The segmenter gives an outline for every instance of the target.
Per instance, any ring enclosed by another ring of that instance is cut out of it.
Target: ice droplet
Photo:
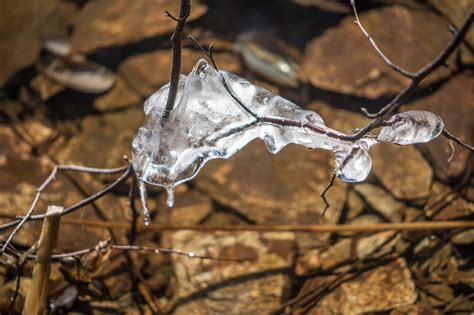
[[[191,258],[195,257],[195,253],[191,252],[189,252],[188,255],[189,258]]]
[[[437,137],[444,130],[444,124],[441,118],[435,114],[427,111],[415,110],[409,111],[394,115],[387,122],[388,126],[383,127],[378,137],[378,141],[387,142],[403,145],[428,142]]]
[[[167,206],[171,208],[174,204],[174,186],[172,185],[168,185],[170,186],[166,186],[165,189],[167,193]]]

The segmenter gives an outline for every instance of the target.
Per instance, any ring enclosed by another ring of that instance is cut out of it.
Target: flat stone
[[[347,224],[360,226],[361,225],[370,225],[375,224],[383,222],[382,221],[380,217],[375,215],[362,215],[355,218],[351,219],[346,222]],[[344,236],[352,236],[358,234],[357,232],[340,232],[337,234]]]
[[[412,146],[396,146],[392,144],[381,143],[375,146],[371,150],[371,154],[373,162],[373,172],[385,188],[393,194],[396,198],[406,200],[413,200],[426,198],[429,194],[433,173],[432,169],[428,163],[418,151]]]
[[[33,4],[29,2],[9,0],[2,2],[2,9],[0,12],[0,31],[2,35],[0,43],[0,78],[0,86],[2,86],[14,73],[23,68],[34,63],[37,57],[41,47],[41,37],[54,35],[58,36],[67,34],[67,27],[72,17],[76,10],[74,4],[56,0],[37,2]]]
[[[404,258],[400,258],[389,264],[368,271],[352,280],[345,282],[322,298],[322,299],[308,314],[333,313],[341,313],[345,314],[354,313],[359,313],[376,312],[388,310],[415,302],[417,298],[417,294],[416,287]]]
[[[474,229],[469,229],[467,230],[466,230],[454,235],[451,239],[452,243],[458,245],[468,245],[474,243]]]
[[[132,108],[118,112],[103,114],[100,116],[89,116],[83,119],[81,123],[82,132],[73,137],[63,146],[59,148],[59,152],[52,153],[61,163],[66,164],[74,163],[91,167],[108,168],[118,167],[125,164],[122,156],[126,155],[130,156],[132,139],[144,117],[142,108]]]
[[[474,213],[474,204],[464,199],[456,192],[449,187],[439,182],[435,182],[431,188],[430,195],[424,208],[424,213],[433,219],[442,221],[447,220],[457,219],[470,216]]]
[[[403,107],[402,111],[410,109],[417,109],[430,111],[435,113],[443,119],[446,129],[466,143],[472,145],[474,142],[474,121],[471,116],[474,111],[474,102],[472,101],[473,85],[474,76],[469,73],[463,73],[452,78],[431,94]],[[469,151],[454,143],[455,151],[454,159],[448,164],[451,151],[446,139],[441,136],[428,143],[417,145],[427,158],[433,167],[435,174],[439,179],[444,180],[450,177],[460,177],[464,175],[466,168],[469,164]]]
[[[358,27],[354,22],[354,16],[348,16],[342,20],[338,26],[328,30],[308,43],[306,48],[305,57],[301,67],[312,84],[317,87],[342,93],[371,98],[376,98],[384,95],[397,93],[410,80],[395,72],[385,64]],[[410,71],[416,71],[431,61],[444,47],[451,37],[443,18],[428,10],[413,10],[400,6],[389,6],[372,10],[359,16],[365,28],[372,36],[382,51],[396,64]],[[449,69],[440,69],[423,84],[429,84],[449,75]]]
[[[350,220],[353,219],[361,214],[364,209],[365,209],[366,205],[364,201],[357,193],[352,190],[350,190],[348,194],[347,203],[348,210],[346,220]]]
[[[350,260],[351,258],[351,250],[353,242],[351,239],[347,238],[339,241],[333,245],[325,249],[314,249],[309,251],[297,258],[295,272],[297,276],[305,276],[318,271],[328,271]]]
[[[42,73],[38,73],[34,79],[30,82],[30,86],[38,93],[42,101],[46,101],[52,97],[58,94],[66,89],[65,86],[51,79]]]
[[[169,12],[177,17],[179,16],[179,2],[169,0],[165,1],[155,1],[151,0],[137,1],[118,0],[113,2],[105,1],[96,1],[87,3],[76,18],[74,25],[74,32],[71,41],[71,51],[76,52],[89,53],[97,49],[112,46],[117,46],[132,43],[154,36],[164,35],[173,32],[177,22],[166,16],[165,11]],[[200,17],[207,11],[207,7],[197,1],[192,1],[192,7],[191,14],[187,21],[192,21]]]
[[[232,278],[234,283],[238,283],[240,278],[243,282],[252,275],[274,270],[288,270],[292,264],[292,258],[295,252],[295,237],[293,233],[268,233],[246,232],[231,233],[225,232],[204,233],[191,231],[180,231],[170,235],[169,247],[198,255],[203,255],[222,258],[239,259],[245,260],[243,262],[206,259],[193,259],[189,257],[180,255],[173,255],[172,260],[176,282],[175,299],[184,298],[192,294],[215,287],[220,283],[229,282]],[[254,297],[257,304],[261,297],[257,295]],[[276,290],[281,293],[283,289],[282,285]],[[282,280],[274,285],[283,284]]]
[[[376,210],[386,218],[392,221],[396,222],[400,221],[401,217],[401,211],[404,206],[403,203],[397,201],[381,187],[366,183],[362,183],[360,184],[354,185],[354,189],[363,196],[368,203]]]
[[[355,249],[356,257],[362,260],[369,257],[373,258],[377,257],[382,256],[394,250],[397,245],[401,242],[401,234],[391,231],[386,231],[384,232],[376,233],[372,235],[358,239],[356,243]]]
[[[254,280],[250,280],[234,284],[230,284],[217,288],[210,292],[206,292],[203,298],[193,299],[191,302],[178,306],[173,313],[177,315],[200,314],[268,314],[280,305],[281,301],[284,297],[286,292],[284,288],[290,284],[290,279],[287,275],[281,274],[260,277]]]
[[[119,72],[135,90],[139,92],[142,96],[147,96],[158,90],[163,85],[170,81],[170,74],[172,62],[172,50],[159,50],[128,57],[119,67]],[[234,73],[240,73],[240,61],[232,53],[215,53],[214,56],[215,61],[220,70],[225,70]],[[205,57],[203,53],[199,51],[184,48],[182,51],[182,56],[181,73],[189,73],[193,68],[198,60]]]
[[[439,315],[443,314],[439,311],[430,307],[430,306],[421,303],[417,303],[413,305],[408,305],[399,307],[390,312],[390,315],[404,315],[408,314],[413,315],[424,315],[428,314],[433,315]]]

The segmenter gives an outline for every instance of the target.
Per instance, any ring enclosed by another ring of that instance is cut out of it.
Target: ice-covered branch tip
[[[364,180],[369,174],[372,162],[368,152],[371,146],[379,142],[390,142],[400,144],[409,144],[429,141],[440,134],[444,126],[441,118],[434,114],[422,111],[410,111],[396,115],[386,122],[378,137],[370,134],[354,141],[343,140],[347,135],[327,127],[320,116],[315,112],[302,109],[293,103],[263,88],[254,85],[242,78],[224,71],[217,71],[204,60],[200,60],[188,76],[181,75],[179,82],[175,108],[171,113],[166,124],[162,126],[161,122],[165,109],[169,84],[164,86],[146,101],[144,107],[146,118],[144,125],[139,129],[132,143],[132,162],[139,181],[164,187],[168,193],[168,205],[173,206],[173,190],[175,186],[194,178],[207,161],[218,158],[227,159],[237,152],[252,140],[259,138],[263,140],[270,152],[276,153],[289,143],[301,144],[309,148],[318,148],[334,151],[336,160],[335,173],[338,178],[350,182],[358,182]]]

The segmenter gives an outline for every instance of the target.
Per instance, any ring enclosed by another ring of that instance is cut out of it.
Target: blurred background
[[[179,255],[112,252],[53,264],[49,308],[53,313],[121,313],[140,314],[163,313],[189,314],[338,313],[429,314],[474,312],[474,282],[473,255],[474,230],[363,233],[225,232],[162,231],[144,228],[136,237],[137,244],[178,249],[198,254],[246,260],[239,262],[193,259]],[[143,121],[143,101],[169,80],[172,59],[170,38],[176,23],[165,15],[165,10],[178,17],[179,0],[32,0],[28,1],[0,0],[0,224],[27,212],[35,191],[56,163],[110,168],[125,165],[124,155],[130,156],[131,139]],[[367,182],[351,185],[338,181],[327,195],[331,206],[323,218],[320,214],[325,205],[319,195],[331,177],[334,159],[328,151],[306,149],[291,145],[274,157],[259,140],[253,142],[229,160],[211,161],[191,183],[177,187],[175,207],[167,208],[164,191],[150,186],[150,206],[153,223],[222,226],[241,224],[346,224],[367,225],[384,222],[471,220],[474,216],[473,161],[470,152],[456,145],[453,159],[448,141],[440,137],[431,143],[415,146],[379,145],[372,150],[373,170]],[[264,1],[195,1],[184,34],[191,34],[204,46],[213,45],[216,64],[220,69],[230,71],[320,114],[329,127],[348,133],[370,122],[360,111],[362,106],[373,112],[381,108],[410,81],[387,68],[355,23],[349,1],[324,0]],[[406,70],[416,71],[433,59],[452,37],[450,28],[457,27],[474,4],[473,0],[374,0],[357,3],[362,23],[388,57]],[[402,109],[425,109],[442,116],[448,130],[470,145],[474,144],[474,101],[473,60],[474,34],[473,28],[446,65],[427,78]],[[119,187],[114,193],[62,219],[58,253],[80,250],[110,239],[117,244],[129,243],[127,223],[131,221],[126,184]],[[49,204],[69,206],[112,182],[114,176],[59,175],[40,201],[38,212],[44,212]],[[0,313],[19,313],[30,282],[31,264],[20,267],[0,259]],[[29,223],[19,232],[9,251],[20,254],[37,241],[41,223]],[[187,74],[203,55],[188,38],[183,40],[182,73]],[[124,228],[114,228],[112,223],[126,223]]]

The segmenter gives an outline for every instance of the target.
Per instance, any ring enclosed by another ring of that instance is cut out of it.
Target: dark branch
[[[325,208],[323,210],[321,214],[321,216],[324,216],[326,211],[330,206],[330,205],[327,200],[326,195],[326,194],[329,190],[334,184],[335,179],[337,174],[333,173],[329,183],[321,193],[320,195],[323,200],[325,204]]]
[[[164,124],[174,106],[175,101],[178,89],[179,78],[181,69],[181,48],[182,34],[186,20],[190,16],[191,7],[190,0],[181,0],[180,11],[179,18],[176,18],[167,12],[167,15],[174,20],[177,21],[176,27],[171,39],[173,50],[172,54],[173,56],[170,85],[166,106],[163,115],[162,124]]]
[[[459,145],[471,151],[471,152],[474,151],[474,147],[469,145],[465,143],[460,139],[445,129],[444,129],[442,133],[446,138],[453,141]]]

